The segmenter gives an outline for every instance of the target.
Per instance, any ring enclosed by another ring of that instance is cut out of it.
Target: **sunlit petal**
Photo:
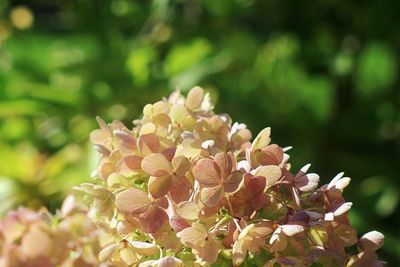
[[[149,181],[148,186],[149,191],[154,198],[159,198],[166,195],[170,190],[173,184],[173,180],[171,176],[167,174],[167,175],[162,176],[158,177],[150,177]]]
[[[224,191],[220,185],[217,185],[219,186],[203,188],[201,191],[201,196],[200,194],[201,200],[207,207],[213,207],[219,204],[219,203],[223,196]]]
[[[179,216],[188,220],[197,220],[200,214],[200,209],[196,203],[190,201],[186,201],[178,204],[176,211]]]
[[[269,145],[271,141],[270,135],[271,133],[271,129],[272,128],[268,127],[264,129],[256,136],[256,137],[252,143],[251,148],[252,152],[253,151],[257,149],[262,149]]]
[[[193,173],[196,179],[203,185],[213,187],[211,186],[216,186],[220,184],[221,182],[220,172],[218,167],[214,162],[212,159],[206,158],[204,158],[199,160],[193,168]]]
[[[134,188],[123,191],[116,196],[115,203],[116,206],[121,212],[129,214],[139,214],[144,212],[148,208],[150,204],[150,200],[147,195],[147,194],[140,190],[135,188]]]

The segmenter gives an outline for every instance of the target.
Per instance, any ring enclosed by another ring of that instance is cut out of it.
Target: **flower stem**
[[[227,200],[228,204],[231,214],[232,218],[233,216],[233,210],[232,205],[230,201],[229,197],[227,193],[225,193],[225,196]]]
[[[242,232],[243,229],[242,229],[237,220],[238,219],[233,218],[233,220],[236,226],[240,233],[241,232]]]

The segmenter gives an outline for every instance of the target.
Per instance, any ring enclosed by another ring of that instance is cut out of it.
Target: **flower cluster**
[[[97,256],[100,251],[100,246],[98,241],[99,235],[97,228],[88,218],[86,205],[79,204],[74,196],[68,196],[64,202],[62,208],[57,215],[50,215],[47,210],[43,209],[36,212],[25,208],[20,208],[15,211],[10,211],[0,223],[0,267],[53,267],[57,266],[64,267],[95,267],[100,265]]]
[[[328,184],[318,187],[319,175],[308,172],[310,165],[292,172],[287,152],[290,148],[283,148],[271,142],[270,128],[265,128],[251,142],[252,134],[244,124],[233,122],[227,114],[215,114],[208,94],[199,87],[195,87],[184,98],[178,90],[168,98],[144,107],[142,119],[134,121],[134,127],[130,129],[117,120],[107,125],[102,119],[97,118],[100,128],[91,133],[91,140],[100,155],[100,161],[94,174],[95,184],[83,184],[79,188],[90,202],[92,217],[106,232],[99,258],[103,262],[120,266],[207,266],[211,265],[238,266],[246,262],[261,266],[309,266],[315,263],[325,266],[382,266],[374,251],[383,246],[383,235],[375,231],[366,234],[358,240],[356,231],[349,222],[348,212],[353,204],[343,199],[342,192],[351,180],[340,173]],[[359,254],[347,255],[346,248],[358,244]]]
[[[305,166],[296,172],[291,171],[287,152],[290,148],[284,148],[271,143],[270,128],[265,128],[251,142],[252,134],[244,124],[233,123],[227,114],[215,115],[209,96],[200,87],[194,87],[185,99],[177,90],[169,98],[144,107],[143,118],[134,122],[135,127],[129,129],[117,120],[108,125],[98,117],[100,128],[91,133],[91,139],[100,155],[100,160],[94,175],[94,183],[83,184],[77,188],[90,205],[90,211],[71,195],[66,199],[60,211],[54,217],[45,210],[36,212],[23,208],[10,212],[0,223],[0,267],[16,266],[45,267],[102,266],[107,267],[142,266],[238,266],[244,264],[256,266],[309,266],[315,264],[322,266],[382,266],[383,262],[379,261],[375,251],[383,245],[384,237],[381,233],[374,231],[367,233],[359,239],[348,218],[348,212],[353,204],[343,199],[342,192],[351,180],[340,173],[327,184],[319,187],[319,175],[308,172],[310,165]],[[358,253],[349,254],[347,248],[357,244]]]

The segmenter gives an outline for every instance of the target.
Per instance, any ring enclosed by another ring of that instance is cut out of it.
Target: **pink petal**
[[[136,173],[137,172],[141,171],[141,163],[143,158],[138,156],[133,155],[129,155],[120,160],[117,165],[119,173],[125,176],[130,176]]]
[[[233,167],[232,163],[233,159],[230,157],[233,157],[223,152],[221,152],[216,155],[214,160],[215,162],[218,166],[221,172],[222,177],[227,177],[232,171],[232,167]]]
[[[221,181],[220,172],[218,167],[214,162],[214,161],[208,158],[204,158],[199,160],[193,168],[193,173],[195,177],[199,182],[201,184],[205,186],[211,187],[219,185]]]
[[[109,149],[111,148],[111,134],[109,131],[101,129],[97,129],[93,131],[92,131],[90,135],[90,141],[94,144],[96,144],[104,146]]]
[[[171,256],[167,256],[159,260],[158,265],[160,267],[176,267],[182,265],[183,267],[183,263],[178,259]]]
[[[182,156],[176,156],[172,161],[173,168],[175,172],[175,173],[179,174],[184,175],[189,171],[190,167],[190,163],[188,159],[186,157]]]
[[[141,165],[143,171],[152,176],[160,176],[168,174],[170,174],[173,172],[172,167],[172,165],[164,155],[159,153],[154,153],[147,156],[142,160]]]
[[[182,244],[192,247],[199,247],[204,245],[204,242],[207,236],[208,235],[207,230],[202,224],[194,222],[191,227],[185,229],[176,234],[181,240]]]
[[[167,226],[165,222],[168,222],[168,217],[164,210],[157,206],[153,205],[151,205],[147,211],[143,214],[141,215],[139,220],[141,225],[144,232],[151,233],[156,233],[163,229],[163,228]]]
[[[250,199],[253,196],[259,195],[259,194],[263,193],[266,186],[266,182],[265,177],[259,176],[255,176],[257,177],[250,178],[248,182],[246,188],[246,192],[250,195]]]
[[[208,238],[204,244],[204,246],[202,246],[194,248],[198,255],[200,259],[210,264],[215,262],[217,260],[218,256],[218,248],[217,243],[212,235],[208,235]]]
[[[160,144],[159,140],[157,136],[153,134],[147,134],[140,136],[138,140],[138,146],[139,150],[143,155],[147,155],[152,153],[159,152],[160,148]]]
[[[189,199],[189,193],[191,185],[190,184],[186,176],[175,176],[173,179],[173,184],[171,189],[170,192],[172,200],[176,203],[180,203],[181,202]]]
[[[148,199],[147,194],[140,190],[135,188],[131,188],[120,193],[116,196],[115,203],[116,206],[121,212],[129,214],[140,214],[147,210],[151,202],[149,198]]]
[[[106,156],[106,157],[110,155],[111,151],[104,146],[103,145],[95,144],[94,147],[95,150],[104,156]]]
[[[236,191],[239,187],[243,179],[243,176],[241,172],[239,171],[233,171],[225,181],[224,184],[224,191],[228,193],[232,193]]]
[[[155,204],[164,209],[167,209],[169,207],[169,203],[167,198],[166,197],[163,197],[159,198],[155,200]]]
[[[279,146],[275,144],[270,144],[272,145],[268,145],[263,151],[267,151],[274,155],[274,156],[276,159],[278,164],[282,161],[284,157],[284,153],[283,149]]]
[[[208,207],[213,207],[218,205],[223,196],[224,191],[220,185],[213,187],[202,188],[200,197],[202,202]]]
[[[176,152],[176,148],[175,147],[171,147],[166,149],[161,152],[168,160],[169,161],[171,162],[172,161],[174,157]]]
[[[191,226],[190,225],[185,219],[184,219],[176,215],[173,215],[169,220],[171,227],[178,233],[183,230]]]
[[[21,245],[21,249],[24,254],[29,258],[33,258],[43,256],[50,256],[52,246],[53,246],[51,237],[46,232],[42,230],[38,227],[32,227],[22,238]]]
[[[115,135],[120,138],[123,142],[123,145],[127,148],[132,150],[136,149],[136,142],[137,142],[135,138],[134,138],[132,134],[126,131],[120,130],[115,130]]]

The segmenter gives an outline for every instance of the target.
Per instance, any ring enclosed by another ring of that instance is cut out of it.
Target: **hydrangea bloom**
[[[318,188],[319,175],[308,172],[310,164],[292,172],[287,149],[271,143],[271,128],[265,128],[251,142],[252,134],[243,123],[233,123],[227,114],[215,114],[208,94],[199,87],[195,87],[184,98],[178,90],[168,98],[144,107],[142,119],[134,121],[134,127],[130,129],[117,120],[108,125],[98,117],[100,128],[92,133],[91,138],[101,157],[95,175],[95,183],[82,185],[81,190],[86,192],[94,190],[90,195],[94,220],[108,234],[108,241],[104,243],[101,260],[106,263],[121,266],[208,266],[212,265],[237,266],[245,262],[267,266],[307,266],[317,263],[324,266],[382,266],[374,251],[383,245],[383,235],[376,231],[365,234],[358,242],[356,230],[349,223],[348,212],[352,204],[343,200],[342,191],[351,181],[341,173],[328,184]],[[344,248],[358,244],[359,254],[349,256]],[[135,247],[134,242],[141,242],[141,248]]]
[[[139,266],[263,266],[267,267],[284,266],[342,266],[346,267],[383,266],[375,251],[384,245],[384,236],[376,230],[365,234],[358,240],[356,231],[349,222],[348,213],[353,204],[344,199],[342,193],[351,180],[342,173],[338,174],[328,184],[318,187],[320,178],[317,174],[308,172],[310,164],[292,172],[287,149],[271,142],[271,128],[264,128],[251,142],[252,134],[244,124],[235,122],[226,114],[215,114],[208,94],[199,87],[194,87],[185,99],[177,90],[169,98],[144,106],[142,119],[134,121],[134,128],[129,128],[117,120],[107,125],[101,118],[97,118],[100,128],[92,132],[90,138],[99,154],[99,163],[93,174],[94,181],[77,187],[91,208],[87,210],[68,198],[58,215],[52,217],[46,212],[34,212],[23,209],[10,213],[0,224],[0,267],[13,266],[89,266],[116,267]],[[346,248],[357,245],[358,252],[353,255],[348,254]]]
[[[65,201],[62,208],[58,214],[54,216],[50,215],[47,210],[43,209],[37,212],[24,208],[9,212],[0,223],[0,267],[52,267],[56,266],[69,267],[94,267],[100,264],[97,257],[100,250],[99,237],[99,231],[92,222],[88,218],[86,205],[79,204],[73,196],[68,196]]]

